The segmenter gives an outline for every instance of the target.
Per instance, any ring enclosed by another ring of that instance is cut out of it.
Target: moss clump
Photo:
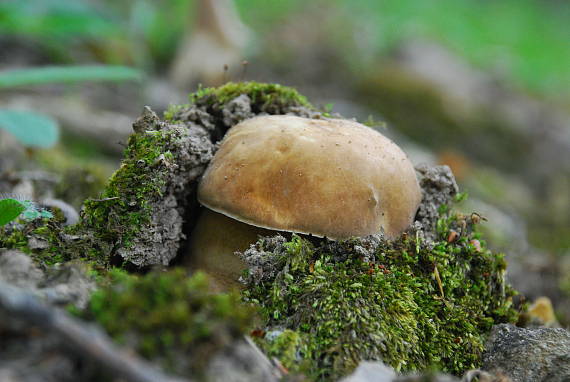
[[[307,334],[292,330],[288,329],[283,331],[277,330],[266,335],[264,340],[258,340],[257,342],[269,358],[278,358],[282,364],[286,366],[291,372],[302,374],[309,374],[311,369],[310,357],[307,356],[311,350],[307,346]]]
[[[52,218],[36,219],[29,221],[20,220],[17,224],[0,228],[0,248],[16,249],[28,254],[39,264],[43,266],[48,266],[79,258],[87,260],[88,257],[81,247],[75,247],[64,240],[65,235],[73,235],[74,227],[63,227],[62,224],[66,218],[60,213],[55,212]]]
[[[312,107],[306,98],[298,93],[295,89],[277,84],[252,82],[230,82],[222,86],[215,88],[204,88],[200,89],[195,93],[190,95],[190,101],[194,103],[205,100],[206,102],[224,104],[245,93],[255,104],[263,106],[283,107],[293,105],[302,106],[310,108]]]
[[[111,176],[100,198],[87,200],[84,204],[81,223],[70,227],[62,227],[61,222],[53,219],[49,221],[35,221],[13,229],[9,232],[0,232],[0,247],[16,248],[28,253],[32,253],[39,262],[47,265],[79,258],[92,262],[99,266],[108,266],[111,253],[121,247],[129,247],[133,239],[139,234],[141,227],[150,223],[152,209],[150,203],[159,201],[166,186],[166,180],[170,170],[162,163],[173,159],[169,149],[181,135],[188,133],[182,128],[174,128],[169,130],[151,131],[131,135],[121,167]],[[36,249],[29,247],[29,240],[34,237],[49,244]]]
[[[157,361],[169,371],[183,375],[198,375],[207,364],[208,359],[218,351],[231,344],[242,336],[251,323],[253,310],[241,303],[239,294],[212,294],[207,277],[202,272],[189,277],[183,269],[175,269],[167,272],[151,272],[144,276],[129,275],[122,271],[116,270],[109,271],[109,285],[93,293],[84,318],[96,320],[117,341],[135,348],[143,357]]]
[[[100,198],[87,200],[84,205],[84,211],[82,224],[88,229],[94,232],[96,238],[112,246],[117,245],[128,248],[139,231],[142,225],[149,225],[151,218],[151,202],[160,199],[165,189],[167,177],[169,173],[168,169],[158,163],[161,159],[168,160],[173,158],[169,148],[180,136],[180,129],[171,130],[148,131],[130,136],[124,158],[120,168],[111,176],[105,189]]]
[[[305,97],[299,94],[295,89],[277,84],[252,82],[230,82],[222,86],[215,88],[201,88],[196,92],[189,95],[190,104],[203,106],[207,107],[209,112],[214,116],[220,112],[224,105],[233,100],[241,95],[246,95],[252,100],[252,112],[256,114],[263,112],[271,114],[280,114],[280,112],[291,107],[304,107],[310,109],[314,109]],[[173,105],[164,113],[165,120],[169,121],[176,120],[178,114],[185,106]]]
[[[22,229],[8,228],[4,227],[0,227],[0,248],[15,249],[21,250],[25,252],[29,253],[28,243],[29,237],[25,234],[35,228],[22,227]]]
[[[495,323],[516,322],[517,312],[510,306],[514,291],[503,282],[506,264],[502,256],[488,251],[473,229],[473,219],[454,214],[446,215],[438,223],[439,241],[429,244],[418,236],[406,235],[394,242],[382,241],[368,258],[361,255],[359,239],[336,244],[321,243],[316,246],[295,235],[291,241],[276,247],[275,240],[260,241],[257,245],[264,264],[272,264],[270,275],[257,282],[251,280],[244,293],[247,300],[259,303],[268,327],[285,328],[297,333],[295,348],[301,355],[301,360],[291,360],[291,348],[283,351],[281,358],[286,366],[296,370],[304,359],[311,360],[310,375],[316,379],[333,379],[350,372],[362,360],[382,360],[401,372],[434,368],[458,374],[470,368],[478,368],[486,334]],[[275,349],[274,341],[261,340],[264,349]],[[452,228],[459,235],[448,240]]]

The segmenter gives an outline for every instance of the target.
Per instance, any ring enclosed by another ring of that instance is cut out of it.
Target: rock
[[[512,382],[509,378],[501,374],[493,374],[480,370],[470,370],[460,379],[451,375],[436,373],[413,374],[407,375],[397,375],[393,368],[381,362],[362,361],[354,372],[350,375],[340,380],[340,382],[460,382],[471,382],[475,381],[480,382]]]
[[[251,100],[246,94],[242,94],[229,102],[222,110],[224,124],[231,126],[235,125],[244,120],[251,118],[255,116],[251,110]]]
[[[570,380],[570,334],[566,329],[552,328],[539,328],[527,329],[505,324],[494,326],[488,341],[483,357],[483,369],[493,372],[498,371],[502,372],[516,382],[530,382],[545,381],[553,382]]]
[[[449,375],[441,374],[431,374],[397,375],[393,368],[390,367],[381,362],[362,361],[354,372],[354,373],[340,380],[340,382],[459,382],[458,378]]]
[[[396,374],[393,368],[386,365],[381,362],[377,362],[363,361],[359,365],[355,371],[350,375],[342,379],[340,382],[392,382],[396,378]]]
[[[438,374],[426,374],[414,375],[400,376],[394,379],[392,382],[459,382],[459,379],[450,375],[436,373]],[[479,381],[483,382],[483,380]]]
[[[453,174],[448,166],[430,166],[422,164],[416,167],[422,192],[422,199],[416,215],[415,221],[420,223],[423,229],[425,237],[430,240],[435,240],[437,235],[435,225],[440,216],[439,211],[440,206],[444,205],[450,205],[454,197],[458,192],[458,187]]]
[[[260,381],[271,382],[281,380],[282,376],[278,368],[273,365],[269,360],[247,336],[245,340],[236,341],[231,347],[223,351],[218,352],[209,363],[205,372],[207,381],[239,382]]]
[[[29,256],[19,251],[13,250],[7,250],[5,251],[0,251],[0,282],[4,282],[17,287],[25,289],[49,303],[62,306],[72,303],[79,307],[83,307],[87,304],[90,293],[94,290],[95,284],[85,273],[83,268],[79,264],[69,263],[62,265],[58,265],[48,268],[45,272],[39,269]]]
[[[43,250],[49,248],[49,242],[43,238],[32,235],[29,239],[28,242],[28,247],[32,250]]]

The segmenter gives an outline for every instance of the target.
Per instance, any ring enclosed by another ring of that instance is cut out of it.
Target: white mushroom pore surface
[[[244,267],[234,252],[244,250],[255,241],[258,234],[272,234],[267,230],[295,232],[338,240],[357,236],[361,237],[382,232],[389,238],[397,238],[412,222],[421,199],[421,192],[412,163],[397,145],[375,130],[353,121],[338,119],[310,119],[293,116],[277,115],[252,118],[233,127],[228,131],[198,186],[198,201],[213,212],[204,212],[191,236],[189,257],[192,265],[215,274],[227,274],[229,268]],[[241,269],[228,272],[236,279]]]

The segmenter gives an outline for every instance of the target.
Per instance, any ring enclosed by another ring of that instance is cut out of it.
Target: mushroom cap
[[[396,237],[411,224],[421,199],[421,193],[412,163],[398,146],[375,130],[353,121],[337,119],[316,120],[292,116],[261,116],[241,122],[228,131],[200,183],[198,190],[198,200],[208,208],[248,224],[269,229],[302,233],[335,239],[343,239],[355,236],[365,236],[383,231],[389,237]]]

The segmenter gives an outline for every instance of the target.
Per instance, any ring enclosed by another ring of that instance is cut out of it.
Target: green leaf
[[[13,135],[19,142],[28,147],[38,147],[45,148],[50,147],[57,143],[59,136],[59,129],[56,121],[46,115],[25,111],[20,111],[4,110],[0,109],[0,129],[4,129]]]
[[[20,69],[4,71],[0,72],[0,89],[5,88],[52,83],[71,83],[89,81],[111,81],[115,82],[132,80],[139,81],[143,78],[143,73],[139,70],[133,68],[122,66],[112,66],[96,65],[94,66],[56,66],[28,69]]]
[[[14,199],[9,198],[0,200],[0,227],[16,219],[26,208],[23,204],[18,201]]]

